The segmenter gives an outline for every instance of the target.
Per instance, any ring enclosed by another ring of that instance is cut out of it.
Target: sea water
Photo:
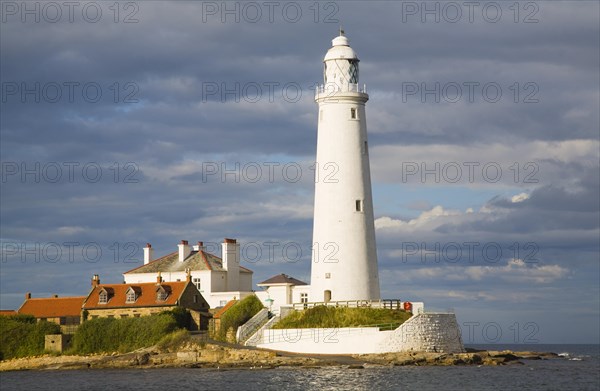
[[[232,370],[179,368],[173,369],[65,370],[33,371],[19,371],[0,373],[0,390],[138,390],[236,390],[255,391],[272,390],[294,391],[298,390],[488,390],[600,390],[600,345],[478,345],[473,347],[490,350],[539,351],[549,351],[561,354],[561,358],[546,360],[524,360],[525,365],[490,366],[458,366],[436,367],[432,366],[380,367],[368,367],[364,369],[349,369],[345,367],[254,369],[236,369]]]

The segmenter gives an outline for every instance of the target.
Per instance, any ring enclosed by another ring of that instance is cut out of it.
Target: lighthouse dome
[[[328,51],[325,56],[324,61],[336,59],[343,59],[354,60],[359,61],[356,53],[349,45],[349,41],[347,37],[342,33],[338,36],[332,40],[332,47]]]

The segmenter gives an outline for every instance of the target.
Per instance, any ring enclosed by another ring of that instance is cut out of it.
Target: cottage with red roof
[[[209,303],[211,308],[221,307],[231,300],[240,299],[252,294],[252,271],[240,265],[240,244],[234,239],[225,239],[222,245],[222,259],[206,251],[206,247],[200,242],[194,246],[189,245],[188,240],[182,240],[178,246],[178,250],[154,260],[152,245],[148,244],[144,249],[144,264],[123,274],[125,282],[129,284],[154,282],[160,273],[164,281],[170,282],[185,281],[188,271],[191,275],[192,281],[198,290]]]
[[[45,320],[59,324],[63,332],[67,332],[71,329],[75,328],[80,324],[81,320],[82,306],[86,296],[70,297],[59,297],[56,295],[50,298],[32,298],[30,293],[25,294],[25,300],[21,307],[17,310],[18,314],[25,314],[34,316],[38,321]]]
[[[184,281],[164,282],[159,272],[156,281],[151,283],[101,284],[97,274],[92,280],[92,290],[83,303],[84,314],[90,319],[101,317],[108,317],[119,318],[147,316],[180,307],[189,310],[192,316],[192,322],[189,326],[189,330],[204,330],[208,329],[209,305],[193,283],[189,273]]]

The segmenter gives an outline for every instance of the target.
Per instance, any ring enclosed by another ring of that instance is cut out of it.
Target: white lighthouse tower
[[[341,30],[339,36],[333,39],[332,44],[324,59],[324,84],[317,87],[315,100],[319,105],[317,147],[317,162],[318,172],[315,185],[315,196],[310,301],[380,300],[380,293],[375,236],[367,135],[365,104],[369,98],[365,87],[359,87],[359,59]]]

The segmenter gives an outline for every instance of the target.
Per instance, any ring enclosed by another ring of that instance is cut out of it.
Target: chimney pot
[[[188,241],[186,240],[181,240],[181,243],[179,244],[188,245]]]
[[[31,292],[27,292],[25,295],[25,298],[26,300],[31,299],[32,295],[31,296]]]
[[[99,285],[100,283],[99,275],[98,274],[94,274],[92,280],[92,287],[95,287]]]
[[[157,283],[160,284],[164,281],[163,280],[160,272],[158,272],[157,279]]]
[[[54,294],[53,297],[54,298],[58,298],[58,294]]]
[[[226,238],[224,239],[224,243],[236,244],[234,243],[236,243],[236,239]]]
[[[146,248],[151,248],[152,247],[150,243],[147,243],[146,246]]]

